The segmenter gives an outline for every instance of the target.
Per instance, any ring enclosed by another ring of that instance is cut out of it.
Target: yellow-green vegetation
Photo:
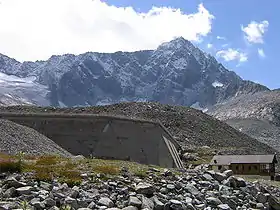
[[[59,162],[60,158],[56,156],[41,156],[36,160],[36,164],[39,165],[43,165],[47,166],[48,165],[55,165]]]
[[[87,160],[82,160],[81,159],[80,164],[84,165],[84,164],[88,165],[86,166],[91,169],[93,173],[102,173],[108,175],[115,175],[119,174],[122,168],[127,168],[128,171],[134,175],[136,175],[140,173],[141,172],[146,172],[149,168],[149,166],[137,163],[133,162],[118,160],[113,160],[93,159],[85,159]],[[160,169],[159,167],[155,166],[150,166],[151,167]]]
[[[33,159],[29,161],[25,161],[24,163],[23,170],[25,172],[31,172],[35,173],[33,178],[39,181],[50,181],[54,179],[58,179],[60,182],[64,182],[66,183],[70,186],[78,185],[82,182],[82,177],[80,176],[80,172],[78,169],[77,165],[71,162],[71,160],[70,160],[56,156],[41,156],[36,159]]]
[[[202,147],[198,147],[192,150],[196,151],[193,153],[196,154],[199,158],[198,160],[194,161],[189,161],[188,164],[197,165],[205,164],[209,164],[212,159],[217,152],[218,151],[234,151],[238,150],[238,148],[232,147],[224,147],[216,148]],[[192,153],[191,151],[190,153]]]
[[[20,205],[23,210],[30,210],[31,208],[31,207],[28,202],[28,201],[25,200],[21,202]]]
[[[12,173],[17,172],[21,172],[22,170],[22,156],[21,154],[14,157],[15,156],[10,156],[6,154],[0,153],[0,172],[10,172]]]
[[[98,173],[102,173],[108,175],[115,175],[119,174],[120,170],[120,168],[116,166],[112,165],[95,165],[97,166],[93,166],[93,172]]]
[[[199,147],[195,149],[195,154],[197,155],[198,159],[198,160],[193,161],[189,161],[188,164],[197,165],[205,164],[209,164],[214,155],[213,156],[213,152],[216,150],[206,147]]]
[[[70,205],[64,205],[60,207],[60,210],[71,210],[72,209]]]
[[[143,169],[139,169],[135,171],[134,174],[136,176],[140,178],[144,178],[147,177],[148,173],[147,175],[147,170]]]
[[[84,173],[90,174],[92,176],[98,176],[105,179],[118,175],[122,172],[123,168],[131,174],[143,178],[147,177],[147,172],[150,167],[157,168],[161,173],[162,169],[156,166],[148,166],[133,162],[117,160],[89,159],[78,159],[64,158],[52,155],[48,156],[42,156],[34,157],[21,154],[16,156],[11,156],[2,154],[3,156],[0,155],[0,170],[7,172],[31,172],[33,178],[39,181],[50,181],[57,178],[61,182],[66,183],[70,186],[79,185],[82,180],[81,174]]]

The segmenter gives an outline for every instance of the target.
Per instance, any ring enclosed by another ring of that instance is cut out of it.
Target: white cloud
[[[259,57],[264,58],[266,57],[265,52],[264,54],[264,50],[259,48],[258,51],[258,53]]]
[[[226,40],[226,38],[221,36],[220,36],[215,37],[219,40]]]
[[[231,44],[223,44],[222,47],[224,48],[229,46]]]
[[[221,50],[216,53],[216,56],[219,57],[223,58],[226,61],[231,61],[236,60],[240,62],[246,62],[248,59],[248,57],[246,53],[240,52],[241,51],[234,49],[230,48],[226,50]]]
[[[207,46],[208,50],[209,49],[213,47],[213,44],[208,43]]]
[[[119,7],[111,6],[99,0],[2,0],[0,6],[0,53],[6,54],[20,60],[25,60],[46,59],[54,54],[72,53],[76,54],[88,51],[111,52],[122,50],[123,51],[131,51],[143,49],[152,49],[157,47],[160,43],[171,40],[175,37],[181,36],[191,41],[199,41],[211,31],[211,25],[214,18],[204,6],[200,4],[197,12],[190,14],[185,14],[181,10],[167,7],[154,7],[146,13],[140,13],[129,7]]]
[[[268,30],[269,22],[265,20],[263,21],[258,23],[258,22],[253,21],[245,27],[242,24],[241,28],[244,33],[244,36],[246,40],[250,43],[263,43],[263,37],[265,33]]]

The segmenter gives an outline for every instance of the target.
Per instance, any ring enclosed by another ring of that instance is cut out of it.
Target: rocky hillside
[[[252,119],[230,119],[225,121],[225,122],[241,132],[242,132],[266,144],[279,151],[280,151],[279,136],[280,138],[280,127],[272,124],[269,122],[264,120]]]
[[[224,151],[224,153],[244,154],[253,153],[274,153],[275,150],[264,144],[259,142],[252,138],[234,129],[228,125],[198,110],[181,106],[176,106],[164,105],[157,103],[137,103],[131,102],[129,103],[122,103],[113,105],[89,107],[65,108],[61,109],[45,107],[14,106],[6,107],[0,107],[0,112],[13,112],[28,113],[33,112],[56,113],[83,113],[113,115],[124,116],[143,119],[161,121],[175,137],[182,146],[186,146],[187,148],[207,146],[217,150]]]
[[[28,155],[51,155],[51,154],[68,157],[72,156],[71,154],[59,146],[47,137],[28,127],[22,126],[7,120],[0,120],[0,153],[13,154],[18,154],[19,152],[23,152]],[[0,167],[0,173],[1,171],[1,165]],[[0,159],[1,162],[1,156]]]
[[[280,91],[266,91],[260,92],[253,94],[240,96],[217,105],[207,112],[211,114],[215,117],[221,120],[234,119],[256,119],[265,120],[280,126]]]
[[[53,56],[46,61],[28,62],[21,63],[11,58],[0,54],[0,79],[6,82],[0,89],[0,100],[3,104],[10,105],[10,101],[15,98],[13,103],[24,104],[29,103],[39,105],[68,106],[66,107],[110,104],[125,101],[155,101],[167,104],[173,104],[191,106],[202,109],[225,100],[242,94],[253,93],[264,90],[268,90],[268,88],[252,82],[243,80],[233,72],[228,70],[213,57],[203,52],[188,41],[181,37],[161,45],[155,50],[132,52],[100,53],[90,52],[79,55],[74,55],[68,54],[60,56]]]
[[[207,112],[209,114],[217,118],[226,122],[233,127],[273,147],[280,151],[279,137],[280,137],[280,90],[275,90],[273,91],[266,91],[253,94],[249,95],[240,96],[217,105]]]

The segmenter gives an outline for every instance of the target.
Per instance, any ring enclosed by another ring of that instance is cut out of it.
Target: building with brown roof
[[[263,177],[270,177],[271,180],[274,180],[275,174],[275,163],[277,163],[276,155],[275,154],[271,154],[269,155],[218,155],[214,156],[210,163],[211,168],[216,171],[220,171],[229,169],[233,171],[234,174],[241,175],[255,175]]]

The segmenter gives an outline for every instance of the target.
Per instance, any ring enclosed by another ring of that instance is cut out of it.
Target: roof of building
[[[272,163],[275,161],[277,162],[275,154],[271,154],[269,155],[218,155],[214,156],[210,163],[210,165],[224,165],[237,164],[256,163],[262,163],[266,164],[268,163]]]

